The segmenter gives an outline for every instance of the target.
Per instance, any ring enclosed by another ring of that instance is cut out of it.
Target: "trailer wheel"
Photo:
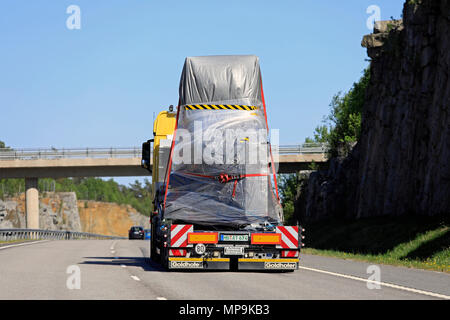
[[[150,244],[150,258],[155,262],[159,262],[160,258],[160,255],[157,254],[156,249],[156,242],[155,235],[152,227],[152,232]]]
[[[169,251],[167,247],[163,248],[161,250],[160,258],[161,264],[166,271],[170,270],[169,269]]]

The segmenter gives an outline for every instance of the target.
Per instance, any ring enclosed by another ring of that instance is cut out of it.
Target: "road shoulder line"
[[[8,248],[17,247],[21,246],[34,244],[39,243],[47,242],[51,240],[39,240],[37,241],[25,242],[17,244],[8,245],[4,246],[0,246],[0,250],[6,249]]]
[[[434,297],[444,299],[450,300],[450,296],[445,295],[427,291],[402,286],[389,283],[376,281],[348,275],[318,269],[301,266],[298,268],[310,271],[317,272],[334,276],[360,281],[368,283],[378,284],[379,285],[396,289],[415,293]]]

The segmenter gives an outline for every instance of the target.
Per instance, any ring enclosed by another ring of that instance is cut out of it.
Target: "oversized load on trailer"
[[[282,221],[282,211],[273,189],[271,179],[273,175],[269,166],[268,130],[264,110],[259,60],[256,56],[210,56],[206,57],[191,57],[186,59],[180,82],[180,107],[176,127],[176,133],[168,182],[169,186],[165,199],[165,218],[203,225],[242,227],[254,225],[277,224]]]
[[[215,56],[186,58],[179,87],[179,103],[175,113],[172,106],[166,111],[160,112],[154,123],[153,132],[155,138],[143,144],[142,166],[152,171],[153,213],[151,219],[151,257],[169,269],[219,269],[224,270],[249,269],[294,270],[298,268],[299,251],[302,245],[302,229],[297,226],[283,226],[283,215],[278,195],[275,166],[268,137],[267,117],[258,57],[251,56]]]

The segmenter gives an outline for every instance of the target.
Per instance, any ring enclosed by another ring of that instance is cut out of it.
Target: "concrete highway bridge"
[[[11,178],[25,178],[25,187],[27,222],[27,228],[39,229],[38,178],[88,177],[150,176],[151,172],[141,167],[141,147],[131,147],[129,148],[108,148],[48,149],[0,149],[0,179]],[[292,173],[307,169],[313,162],[321,166],[326,165],[326,144],[303,144],[301,145],[279,146],[278,150],[273,149],[275,160],[278,155],[279,160],[276,164],[278,173]]]

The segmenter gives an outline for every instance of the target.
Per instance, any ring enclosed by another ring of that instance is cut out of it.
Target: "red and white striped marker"
[[[296,250],[282,250],[281,253],[281,257],[284,258],[288,258],[297,257],[299,256],[299,252]]]
[[[188,234],[189,232],[193,232],[193,225],[184,225],[178,224],[176,225],[172,225],[171,228],[171,238],[170,247],[180,248],[181,247],[192,247],[192,244],[189,245],[187,240],[188,238]]]
[[[298,237],[298,227],[296,226],[277,226],[276,229],[276,233],[280,233],[281,235],[281,244],[276,246],[278,247],[276,248],[289,249],[297,249],[299,244]]]
[[[183,257],[187,255],[187,250],[183,249],[169,249],[169,255],[172,256],[183,256]]]

